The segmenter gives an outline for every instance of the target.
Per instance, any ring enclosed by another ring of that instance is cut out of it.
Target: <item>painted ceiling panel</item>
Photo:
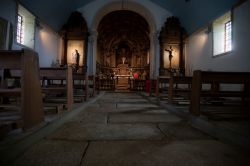
[[[194,31],[198,28],[205,25],[209,22],[222,14],[227,11],[231,9],[231,7],[240,0],[151,0],[151,1],[167,10],[172,13],[176,16],[180,18],[181,23],[187,31],[190,33]],[[59,30],[62,26],[67,20],[71,12],[89,3],[94,0],[18,0],[26,7],[43,21],[52,26],[55,30]]]

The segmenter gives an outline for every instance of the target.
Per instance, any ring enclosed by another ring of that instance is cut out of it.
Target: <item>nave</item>
[[[142,165],[147,166],[186,165],[250,165],[249,152],[233,144],[213,138],[203,132],[192,127],[190,121],[161,106],[155,97],[149,97],[144,93],[129,93],[101,92],[98,96],[83,104],[73,111],[63,116],[69,118],[58,118],[55,122],[48,125],[34,133],[37,137],[28,136],[24,139],[18,141],[15,145],[15,150],[8,154],[7,152],[1,155],[12,160],[14,165],[36,166],[43,165],[49,166],[52,165],[74,165],[95,166],[99,165],[112,166]],[[29,141],[29,145],[24,143]],[[14,156],[18,158],[13,159]]]

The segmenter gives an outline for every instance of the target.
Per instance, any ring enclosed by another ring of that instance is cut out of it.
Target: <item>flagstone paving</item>
[[[250,156],[248,151],[244,150],[237,146],[218,141],[202,132],[191,127],[188,122],[180,118],[166,110],[150,102],[143,97],[135,93],[105,93],[100,99],[93,103],[61,126],[57,131],[51,134],[38,143],[34,145],[16,160],[14,165],[37,166],[52,166],[56,165],[65,166],[158,166],[202,166],[211,166],[250,165]]]

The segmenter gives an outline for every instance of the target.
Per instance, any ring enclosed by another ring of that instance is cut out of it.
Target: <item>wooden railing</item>
[[[117,80],[110,78],[100,78],[96,77],[95,82],[96,86],[96,90],[98,91],[102,90],[113,91],[115,90],[115,81]]]
[[[130,81],[130,90],[135,91],[145,91],[146,89],[146,80],[138,79],[132,79],[128,80]]]

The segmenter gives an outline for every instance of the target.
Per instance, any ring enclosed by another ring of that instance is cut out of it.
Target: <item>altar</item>
[[[116,79],[116,89],[129,89],[129,81],[130,73],[129,69],[128,64],[119,64],[116,69],[115,75]]]

